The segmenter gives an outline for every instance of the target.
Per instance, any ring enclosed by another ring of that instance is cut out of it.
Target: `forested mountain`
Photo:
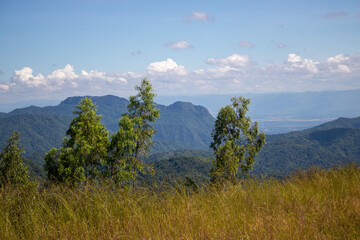
[[[284,134],[268,135],[266,141],[267,143],[257,156],[253,170],[253,174],[280,175],[288,174],[300,168],[305,169],[313,165],[326,168],[349,162],[356,162],[360,165],[360,118],[339,118],[339,119],[305,130]],[[176,102],[168,106],[156,104],[156,106],[160,111],[161,117],[155,124],[157,132],[154,138],[156,144],[148,161],[154,163],[157,173],[156,180],[163,179],[170,175],[184,177],[188,176],[196,180],[208,179],[208,171],[211,167],[212,152],[208,148],[214,123],[214,119],[204,107],[185,102]],[[71,97],[61,102],[58,106],[48,107],[29,107],[15,110],[9,113],[0,113],[0,145],[3,146],[13,130],[19,131],[21,142],[24,146],[28,157],[34,164],[27,164],[34,175],[40,170],[35,166],[43,164],[43,153],[47,152],[51,147],[59,147],[72,118],[75,107],[82,97]],[[118,128],[118,121],[122,114],[126,113],[127,100],[113,96],[92,97],[98,108],[98,113],[103,116],[102,121],[110,132],[115,132]],[[203,149],[203,151],[195,151],[189,149]]]
[[[216,116],[221,107],[230,104],[231,97],[238,96],[243,96],[251,99],[249,114],[253,120],[258,121],[260,129],[271,134],[286,133],[291,131],[307,129],[332,120],[342,117],[354,118],[360,115],[360,108],[356,103],[360,102],[360,89],[355,90],[333,91],[311,92],[268,93],[250,94],[230,94],[208,95],[186,96],[160,96],[156,99],[161,103],[166,104],[177,100],[188,101],[198,105],[205,106],[213,116]]]
[[[318,166],[324,168],[328,168],[345,164],[349,162],[355,162],[360,166],[360,117],[358,118],[341,118],[310,129],[285,134],[271,135],[267,136],[267,143],[256,157],[253,169],[252,174],[260,174],[276,176],[282,176],[287,175],[299,169],[307,169],[312,166]],[[155,179],[165,179],[169,176],[174,176],[182,178],[189,177],[195,180],[205,179],[209,179],[209,170],[211,166],[212,151],[174,151],[170,152],[153,154],[148,161],[153,163],[157,172]]]
[[[8,113],[4,113],[0,114],[0,146],[4,145],[6,141],[13,131],[19,131],[21,142],[24,146],[27,153],[38,152],[46,152],[53,147],[59,147],[73,116],[73,112],[78,104],[82,97],[70,97],[61,102],[58,106],[38,107],[32,106],[15,110]],[[153,151],[164,151],[180,149],[208,149],[210,138],[210,134],[214,123],[214,119],[207,110],[206,108],[185,102],[176,102],[168,106],[160,105],[155,105],[160,111],[161,118],[154,125],[157,131],[153,139],[156,143]],[[101,97],[91,97],[93,101],[98,107],[98,114],[102,115],[102,122],[110,132],[110,134],[117,131],[119,118],[125,113],[128,100],[114,96],[110,95]]]

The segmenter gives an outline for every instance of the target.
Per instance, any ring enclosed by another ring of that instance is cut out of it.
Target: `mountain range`
[[[356,118],[342,118],[308,129],[301,131],[297,131],[285,134],[268,135],[265,146],[256,157],[253,167],[252,174],[279,177],[283,177],[295,172],[300,169],[305,170],[313,166],[317,166],[325,169],[350,163],[355,163],[360,166],[360,117]],[[190,150],[188,151],[174,151],[154,154],[147,160],[154,164],[154,168],[157,173],[153,178],[157,181],[167,181],[174,177],[182,179],[190,178],[198,182],[209,180],[209,172],[212,166],[212,160],[214,157],[211,151],[204,151]]]
[[[266,144],[256,158],[253,173],[277,176],[287,175],[299,169],[306,169],[314,165],[326,168],[351,162],[360,163],[360,117],[356,118],[340,118],[309,129],[282,134],[267,135]],[[160,180],[167,176],[175,174],[183,177],[187,176],[196,180],[207,180],[213,154],[208,147],[211,140],[211,133],[215,120],[205,107],[186,102],[179,101],[167,106],[156,104],[161,116],[154,125],[157,131],[153,139],[156,143],[147,162],[153,163],[157,172],[156,179]],[[69,97],[56,106],[39,107],[33,106],[17,109],[7,113],[0,113],[0,147],[4,146],[12,131],[19,131],[21,142],[24,146],[26,151],[27,163],[32,174],[38,176],[42,174],[41,169],[44,154],[52,147],[59,147],[67,129],[73,117],[72,113],[82,97]],[[118,130],[118,119],[125,113],[128,100],[114,96],[109,95],[101,97],[91,97],[98,108],[98,114],[102,115],[102,122],[111,134]]]
[[[225,106],[231,103],[230,99],[235,96],[243,96],[251,100],[249,114],[254,121],[258,121],[260,129],[266,133],[271,134],[285,133],[287,132],[301,130],[313,127],[332,120],[342,117],[352,118],[360,116],[360,108],[357,104],[360,100],[360,89],[355,90],[332,91],[312,92],[265,93],[231,94],[206,95],[188,96],[158,96],[156,100],[164,105],[178,100],[191,102],[197,105],[205,106],[214,117],[216,116],[221,107]]]
[[[39,107],[33,106],[24,108],[16,109],[8,113],[0,113],[0,146],[3,146],[13,131],[20,131],[21,142],[25,147],[26,153],[39,152],[46,152],[53,147],[59,147],[67,129],[73,117],[73,112],[78,104],[82,97],[71,97],[66,99],[56,106]],[[186,102],[176,102],[168,106],[156,104],[156,108],[160,110],[161,117],[155,122],[154,126],[157,131],[153,139],[156,143],[153,152],[181,149],[208,149],[210,141],[210,136],[215,120],[211,115],[206,108]],[[127,112],[127,108],[128,100],[114,96],[110,95],[99,97],[91,97],[98,109],[97,113],[102,115],[102,122],[111,134],[118,130],[118,122],[120,117]]]

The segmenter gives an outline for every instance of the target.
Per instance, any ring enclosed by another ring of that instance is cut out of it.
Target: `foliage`
[[[131,179],[135,180],[138,171],[143,172],[144,168],[142,161],[148,156],[148,151],[152,144],[151,139],[155,132],[154,127],[150,124],[156,121],[156,119],[160,117],[159,110],[156,109],[153,101],[155,96],[150,82],[145,77],[142,81],[140,86],[134,86],[138,93],[136,96],[130,96],[128,107],[128,114],[123,116],[119,121],[119,131],[112,136],[112,140],[109,151],[110,153],[110,157],[109,162],[111,163],[110,167],[112,175],[115,175],[117,180],[127,180]]]
[[[231,179],[237,174],[240,165],[242,172],[247,172],[252,169],[252,166],[256,155],[264,145],[265,141],[265,134],[259,134],[257,121],[252,125],[250,117],[246,117],[250,100],[242,97],[236,98],[235,97],[231,99],[232,101],[232,106],[230,105],[224,107],[220,110],[215,123],[215,128],[212,133],[213,140],[210,146],[214,150],[216,158],[213,164],[214,166],[211,171],[211,178],[213,182],[220,179]]]
[[[66,131],[72,119],[68,117],[57,115],[42,115],[28,114],[24,115],[22,114],[20,115],[11,115],[7,117],[0,118],[0,145],[1,147],[5,146],[7,140],[11,135],[13,131],[18,131],[21,135],[20,143],[24,146],[25,152],[26,150],[25,157],[34,152],[39,152],[44,153],[48,151],[53,147],[60,147]]]
[[[80,188],[69,188],[62,186],[55,186],[36,192],[25,189],[0,189],[0,239],[170,239],[358,239],[360,234],[360,216],[359,195],[360,169],[352,164],[342,168],[325,171],[314,168],[305,173],[300,173],[282,181],[274,179],[248,179],[239,184],[229,184],[224,188],[198,187],[198,190],[188,194],[185,188],[163,187],[155,190],[145,189],[128,190],[105,185],[90,185]]]
[[[3,148],[3,152],[0,153],[0,186],[13,185],[26,185],[29,181],[28,169],[23,165],[23,159],[21,155],[24,151],[22,147],[19,146],[19,139],[20,135],[18,132],[14,132],[9,139],[7,145]]]
[[[66,133],[69,137],[63,140],[63,146],[60,150],[52,149],[46,154],[45,161],[45,167],[48,172],[48,178],[61,182],[68,182],[72,184],[83,181],[87,179],[94,179],[100,177],[102,166],[105,162],[107,156],[108,138],[108,133],[100,121],[102,116],[96,114],[96,108],[91,99],[84,97],[86,98],[82,99],[74,112],[77,116],[72,121]]]
[[[119,131],[111,136],[111,141],[108,154],[109,154],[108,161],[109,175],[114,179],[116,183],[126,180],[133,179],[134,177],[131,171],[132,165],[137,163],[133,155],[136,144],[137,134],[134,127],[134,121],[128,115],[124,115],[119,121]]]
[[[62,145],[62,140],[73,118],[72,112],[79,103],[82,97],[70,97],[60,103],[59,105],[40,108],[36,107],[23,108],[4,115],[0,120],[0,147],[4,146],[12,131],[19,131],[21,134],[21,142],[24,146],[26,153],[26,157],[34,152],[46,153],[53,147],[60,148]],[[152,139],[156,145],[151,148],[150,153],[176,150],[183,149],[201,149],[208,150],[211,139],[210,135],[215,120],[204,107],[194,105],[190,103],[177,102],[168,106],[160,105],[156,104],[156,108],[160,110],[161,117],[151,124],[157,130]],[[119,128],[119,118],[128,112],[126,106],[130,103],[126,99],[114,96],[102,96],[100,97],[91,97],[92,101],[97,107],[97,114],[102,115],[101,122],[108,129],[110,134],[116,133]],[[41,167],[44,163],[42,157],[42,162],[37,162]]]

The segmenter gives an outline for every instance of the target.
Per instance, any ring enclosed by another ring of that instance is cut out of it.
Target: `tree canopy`
[[[19,142],[20,134],[15,131],[10,137],[7,144],[4,146],[3,150],[0,154],[0,185],[23,185],[29,182],[29,178],[28,171],[27,167],[24,166],[23,162],[23,158],[20,154],[24,153],[23,147],[19,146]]]
[[[155,122],[160,116],[159,110],[155,108],[154,100],[155,94],[149,81],[145,77],[142,81],[140,86],[135,86],[135,88],[138,92],[138,94],[129,98],[129,103],[127,107],[128,111],[119,121],[119,131],[112,136],[109,152],[109,163],[111,171],[117,180],[127,180],[131,179],[135,180],[138,171],[143,172],[144,170],[144,166],[142,161],[148,154],[149,149],[152,144],[151,138],[155,134],[155,130],[151,123]]]
[[[93,104],[91,99],[86,97],[81,100],[74,113],[76,116],[72,121],[66,133],[70,138],[64,138],[63,145],[60,149],[61,150],[51,149],[45,157],[45,168],[48,173],[48,179],[52,179],[61,182],[67,182],[74,183],[83,181],[89,178],[92,179],[99,177],[101,173],[102,166],[105,162],[107,155],[107,150],[109,143],[108,136],[108,132],[101,123],[101,116],[96,114],[96,106]]]
[[[234,178],[240,167],[243,172],[247,172],[252,169],[253,162],[256,155],[258,153],[265,143],[265,134],[259,132],[257,122],[252,123],[250,117],[245,117],[251,100],[241,97],[237,98],[235,97],[231,99],[233,105],[228,105],[222,108],[219,112],[215,123],[215,127],[212,133],[213,140],[210,146],[214,151],[216,157],[213,163],[213,167],[210,174],[212,182],[221,179],[230,179]]]

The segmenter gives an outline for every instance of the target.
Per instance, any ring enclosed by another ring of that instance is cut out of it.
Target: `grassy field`
[[[160,190],[138,189],[134,190],[112,189],[108,186],[86,186],[81,189],[71,189],[63,187],[54,187],[39,191],[33,188],[0,189],[0,239],[360,239],[360,169],[352,164],[342,168],[324,171],[314,168],[307,172],[299,173],[285,180],[267,179],[250,179],[235,185],[227,185],[220,188],[202,187],[199,191],[190,193],[184,188],[164,187]]]

